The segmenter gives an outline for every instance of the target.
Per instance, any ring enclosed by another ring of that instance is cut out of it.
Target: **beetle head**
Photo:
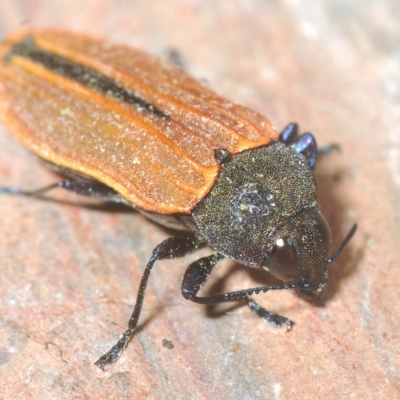
[[[274,246],[262,266],[266,269],[270,271],[273,275],[287,283],[297,282],[299,291],[304,297],[311,298],[317,296],[323,291],[326,285],[328,277],[327,260],[326,258],[329,247],[331,236],[329,227],[325,219],[317,208],[308,208],[291,217],[273,234],[276,239]]]

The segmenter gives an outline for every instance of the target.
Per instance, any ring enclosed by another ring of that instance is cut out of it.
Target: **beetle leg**
[[[198,303],[207,304],[216,304],[214,303],[203,303],[203,300],[209,297],[198,297],[196,296],[198,292],[205,283],[209,276],[212,270],[219,261],[225,257],[221,254],[215,253],[209,256],[201,258],[190,264],[186,270],[182,279],[181,292],[184,298]]]
[[[299,136],[291,146],[295,152],[301,154],[306,157],[309,165],[312,169],[315,165],[318,151],[317,146],[314,136],[310,133],[307,132]]]
[[[253,310],[256,314],[262,318],[267,322],[272,325],[279,327],[283,325],[284,324],[286,324],[287,328],[287,330],[291,330],[293,322],[293,321],[285,317],[279,315],[275,313],[268,311],[262,307],[257,304],[256,302],[251,299],[247,297],[246,300],[247,304],[251,310]]]
[[[171,48],[170,48],[167,53],[167,59],[173,64],[177,67],[184,69],[185,69],[185,61],[182,55],[177,49]]]
[[[250,308],[258,315],[268,322],[276,326],[287,325],[288,330],[290,330],[293,322],[289,319],[268,311],[261,307],[247,296],[271,290],[290,289],[294,289],[299,286],[299,282],[295,282],[278,286],[265,286],[241,290],[232,292],[201,297],[197,296],[198,292],[205,283],[215,265],[225,256],[218,253],[202,258],[190,264],[185,272],[182,283],[182,295],[187,299],[197,303],[209,305],[232,301],[245,301]]]
[[[13,187],[8,187],[0,186],[0,193],[4,193],[34,197],[40,197],[45,193],[56,188],[62,188],[80,195],[96,198],[104,201],[120,203],[128,203],[125,199],[115,191],[107,186],[95,180],[89,180],[83,181],[72,179],[66,179],[56,183],[37,189],[29,191]]]
[[[330,143],[332,144],[327,144],[318,148],[318,157],[323,156],[330,153],[332,150],[340,151],[340,147],[339,145],[335,143]]]
[[[298,124],[296,123],[290,123],[281,131],[280,136],[280,141],[288,145],[292,144],[296,139],[298,136]]]
[[[308,161],[309,165],[312,169],[315,165],[318,152],[316,142],[314,136],[310,133],[305,133],[299,136],[298,133],[298,123],[290,123],[280,132],[280,141],[285,144],[291,146],[295,152],[304,155]]]
[[[59,187],[77,194],[98,199],[109,202],[122,203],[128,203],[126,199],[125,199],[114,190],[98,181],[94,180],[83,181],[69,179],[58,182],[58,187]]]
[[[298,123],[290,123],[280,132],[280,141],[287,145],[292,145],[295,152],[303,154],[307,159],[311,168],[313,168],[315,164],[317,157],[319,157],[329,153],[333,150],[340,150],[340,146],[334,143],[325,145],[319,148],[316,147],[316,143],[314,137],[311,133],[306,133],[302,135],[298,135]]]
[[[174,259],[182,257],[208,244],[202,237],[187,238],[177,237],[170,237],[157,246],[153,251],[152,255],[146,266],[140,283],[135,305],[134,310],[129,320],[128,327],[114,346],[107,352],[97,360],[94,364],[103,369],[105,365],[116,362],[119,358],[133,335],[134,331],[138,324],[140,314],[142,307],[149,276],[154,264],[157,260],[168,259]]]
[[[325,145],[318,148],[314,136],[310,133],[305,133],[296,138],[296,139],[292,146],[295,152],[302,154],[307,158],[310,167],[313,168],[315,165],[317,158],[318,158],[327,154],[334,150],[340,150],[340,146],[334,143]]]

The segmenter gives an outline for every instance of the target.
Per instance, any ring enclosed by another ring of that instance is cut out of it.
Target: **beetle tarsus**
[[[114,363],[120,358],[124,350],[128,344],[133,335],[133,331],[131,329],[127,329],[122,336],[113,347],[97,360],[94,364],[103,370],[106,365]]]
[[[262,318],[267,322],[272,325],[276,327],[280,327],[285,324],[287,327],[287,331],[291,330],[293,325],[293,321],[285,317],[279,315],[275,313],[268,311],[259,305],[254,301],[247,297],[246,300],[247,304],[251,310],[253,310],[256,314]]]
[[[59,181],[58,183],[52,184],[38,189],[32,190],[24,190],[16,187],[12,187],[0,186],[0,193],[5,193],[13,195],[25,196],[34,197],[41,197],[41,195],[51,190],[59,187]]]

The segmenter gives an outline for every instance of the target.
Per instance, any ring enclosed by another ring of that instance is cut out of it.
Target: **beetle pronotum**
[[[215,253],[191,263],[184,274],[181,291],[185,298],[201,304],[214,304],[229,301],[244,301],[258,314],[272,324],[292,326],[290,320],[261,308],[249,296],[255,293],[292,288],[307,297],[318,296],[326,286],[328,275],[327,265],[335,259],[355,232],[356,226],[352,228],[337,252],[328,259],[330,230],[318,207],[316,186],[313,170],[318,153],[314,136],[309,133],[298,135],[297,124],[289,124],[279,135],[265,117],[254,111],[223,99],[176,67],[143,52],[90,37],[69,32],[30,29],[10,35],[0,46],[0,117],[9,131],[26,146],[67,178],[53,185],[33,191],[2,187],[1,191],[16,194],[35,196],[56,187],[85,195],[130,205],[150,218],[169,227],[195,233],[182,237],[170,237],[155,248],[144,271],[133,312],[126,330],[118,342],[94,364],[102,368],[118,359],[131,338],[138,323],[148,279],[155,260],[181,257],[209,244]],[[281,285],[270,285],[202,297],[196,295],[218,262],[226,256],[244,265],[264,268],[283,281]]]

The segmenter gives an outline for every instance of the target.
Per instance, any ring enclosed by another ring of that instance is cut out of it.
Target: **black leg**
[[[310,133],[305,133],[301,135],[298,134],[298,123],[289,123],[282,131],[280,134],[280,141],[285,144],[291,147],[296,152],[305,156],[308,161],[309,167],[314,168],[316,162],[318,157],[322,156],[329,153],[333,150],[338,150],[339,146],[336,144],[329,144],[318,148],[314,136]]]
[[[184,69],[185,69],[185,62],[182,55],[178,50],[172,48],[168,50],[167,56],[168,60],[177,67]]]
[[[40,197],[47,192],[56,188],[61,188],[75,193],[81,195],[100,199],[104,201],[120,203],[127,203],[127,201],[115,191],[107,186],[95,180],[84,180],[66,179],[59,182],[37,189],[31,191],[23,190],[13,187],[8,187],[0,186],[0,193],[4,193],[34,197]]]
[[[245,301],[249,307],[268,322],[276,326],[280,326],[286,324],[289,330],[292,324],[291,320],[268,311],[264,309],[247,296],[271,290],[294,289],[299,286],[299,282],[295,282],[278,286],[265,286],[241,290],[232,292],[201,297],[197,296],[198,292],[205,283],[216,264],[224,257],[220,254],[216,253],[207,257],[202,258],[192,263],[185,272],[182,283],[182,295],[187,299],[197,303],[209,305],[232,301]]]
[[[129,342],[138,323],[143,303],[148,280],[154,264],[157,260],[179,258],[196,250],[207,245],[207,242],[201,237],[190,238],[172,237],[167,239],[155,248],[149,261],[143,273],[138,292],[134,309],[129,321],[128,327],[114,346],[94,363],[96,365],[103,369],[105,365],[116,362]]]
[[[212,270],[218,262],[224,258],[224,256],[218,253],[216,253],[209,256],[201,258],[189,265],[184,274],[182,281],[181,292],[184,298],[198,303],[207,304],[214,304],[212,303],[202,303],[201,299],[204,299],[196,296],[198,292],[205,283],[209,276]]]
[[[288,330],[291,330],[293,322],[289,319],[272,312],[268,311],[249,298],[246,299],[248,307],[252,310],[259,316],[265,320],[265,321],[274,326],[279,327],[283,325],[284,324],[286,324]]]
[[[328,154],[332,152],[333,151],[340,151],[340,147],[339,145],[335,143],[331,143],[320,147],[318,149],[318,157],[320,157]]]
[[[288,145],[292,144],[294,142],[298,135],[298,124],[296,123],[290,123],[281,131],[280,136],[280,141]]]
[[[305,133],[300,135],[292,145],[293,150],[296,152],[303,155],[308,161],[309,166],[312,168],[315,166],[318,151],[316,141],[314,137],[311,133]]]

